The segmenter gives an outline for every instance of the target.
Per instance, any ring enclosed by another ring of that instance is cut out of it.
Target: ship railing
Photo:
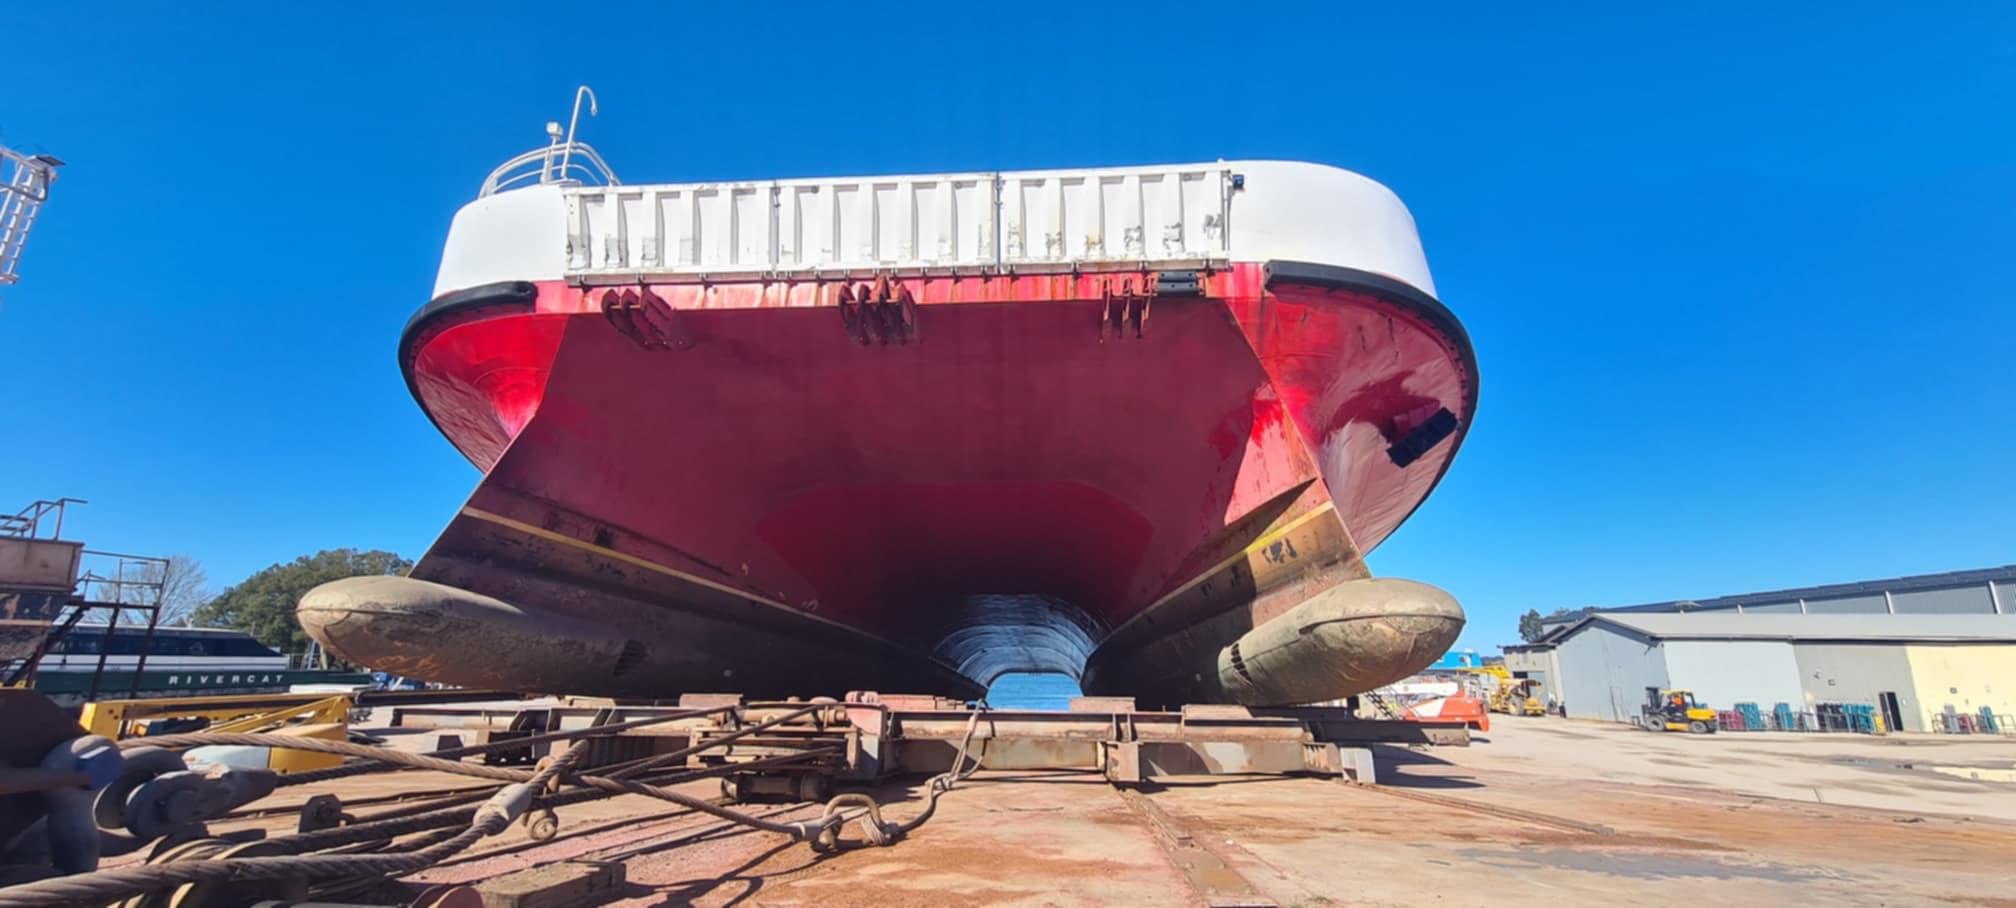
[[[68,505],[89,503],[83,499],[64,497],[54,500],[37,500],[13,515],[0,514],[0,536],[43,538],[45,522],[53,524],[46,538],[60,541],[65,511]]]
[[[556,141],[546,146],[520,154],[501,165],[490,173],[479,192],[479,199],[509,189],[532,185],[553,184],[571,186],[593,185],[606,186],[621,185],[620,181],[595,149],[583,141]]]

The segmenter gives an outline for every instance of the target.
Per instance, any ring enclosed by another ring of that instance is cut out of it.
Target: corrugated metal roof
[[[1731,595],[1702,600],[1680,600],[1616,607],[1586,606],[1557,617],[1543,619],[1544,632],[1540,638],[1525,646],[1545,646],[1556,643],[1596,614],[1633,616],[1682,614],[1695,615],[1708,611],[1734,617],[1737,606],[1752,606],[1852,597],[1981,586],[1991,583],[2016,586],[2016,564],[1995,567]],[[1741,615],[1745,618],[1785,617],[1811,623],[1817,619],[1854,618],[1885,619],[1895,615],[1752,615]],[[1911,615],[1907,618],[2006,618],[2012,615]]]
[[[1733,609],[1738,605],[1748,605],[1878,594],[1885,592],[1904,593],[1925,590],[1981,585],[1989,582],[2016,583],[2016,564],[1997,567],[1939,573],[1724,596],[1705,600],[1678,600],[1612,608],[1597,608],[1603,613],[1674,612],[1684,602],[1689,610]]]
[[[1604,612],[1590,615],[1551,638],[1550,642],[1560,642],[1593,622],[1607,623],[1661,639],[1758,639],[1799,641],[1946,642],[2016,642],[2016,615],[1964,614],[1896,615],[1827,615],[1711,613],[1624,613]]]

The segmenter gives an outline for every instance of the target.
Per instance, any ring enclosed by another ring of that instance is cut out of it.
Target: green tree
[[[1545,633],[1540,613],[1534,609],[1530,609],[1519,618],[1518,627],[1518,633],[1523,641],[1531,643],[1539,639]]]
[[[323,583],[351,576],[400,574],[410,569],[413,563],[391,552],[340,549],[324,551],[263,569],[204,603],[189,615],[195,626],[232,628],[250,634],[264,644],[288,653],[304,650],[310,640],[297,622],[295,608],[303,594]]]

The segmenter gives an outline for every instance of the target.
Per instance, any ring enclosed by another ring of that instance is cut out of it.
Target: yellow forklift
[[[1715,711],[1699,704],[1691,691],[1682,689],[1665,689],[1647,686],[1646,691],[1646,703],[1641,712],[1640,723],[1643,728],[1652,731],[1683,731],[1695,734],[1713,734],[1717,729],[1718,723]]]

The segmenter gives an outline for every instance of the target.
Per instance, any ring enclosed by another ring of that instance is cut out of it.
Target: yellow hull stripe
[[[1326,501],[1320,505],[1263,535],[1236,553],[1213,565],[1142,610],[1107,636],[1117,636],[1121,631],[1146,617],[1159,607],[1188,592],[1212,577],[1242,560],[1246,560],[1318,517],[1336,510],[1334,502]]]
[[[472,518],[495,524],[557,544],[570,547],[674,578],[728,595],[784,610],[797,617],[816,622],[906,650],[910,649],[852,626],[817,616],[774,600],[697,576],[645,559],[470,506],[465,506],[460,513]],[[1142,610],[1107,636],[1112,636],[1139,621],[1160,607],[1242,560],[1246,560],[1320,516],[1335,512],[1335,503],[1327,501],[1260,537],[1236,553],[1213,565]]]
[[[911,649],[847,624],[820,617],[787,604],[691,574],[645,559],[470,506],[464,506],[461,513],[472,518],[496,524],[528,535],[651,571],[728,595],[785,611],[796,617],[825,625],[905,650]]]

